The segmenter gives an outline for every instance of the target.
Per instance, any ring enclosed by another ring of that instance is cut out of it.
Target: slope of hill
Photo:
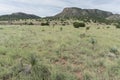
[[[54,17],[63,18],[68,18],[66,17],[72,18],[77,17],[75,18],[82,17],[95,17],[102,18],[106,18],[112,15],[114,15],[110,12],[104,11],[96,9],[84,9],[73,7],[69,8],[64,8],[64,10],[60,13],[54,16]]]
[[[110,16],[107,18],[105,19],[112,20],[120,20],[120,14],[115,14],[111,16]]]
[[[8,15],[4,15],[0,16],[0,20],[13,20],[26,19],[39,19],[40,17],[32,14],[28,14],[20,12],[16,12],[18,13],[13,13]]]

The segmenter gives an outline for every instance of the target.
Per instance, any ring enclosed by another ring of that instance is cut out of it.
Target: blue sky
[[[16,12],[23,12],[33,14],[35,14],[42,17],[47,16],[51,16],[56,14],[62,11],[64,9],[62,8],[69,7],[77,7],[81,8],[94,9],[99,9],[113,12],[114,13],[120,13],[120,0],[0,0],[0,15],[13,13]]]

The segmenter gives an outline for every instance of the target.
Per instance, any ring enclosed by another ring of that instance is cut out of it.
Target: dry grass
[[[114,26],[110,26],[110,28],[107,28],[107,25],[100,25],[90,24],[91,28],[86,33],[86,29],[84,28],[75,29],[73,26],[63,26],[65,27],[60,26],[51,27],[45,26],[44,27],[38,26],[17,26],[19,25],[13,26],[0,26],[0,76],[1,80],[44,80],[96,80],[119,80],[120,78],[120,52],[119,54],[120,48],[120,39],[119,41],[120,35],[120,31],[119,29],[115,29]],[[115,48],[114,47],[117,49],[118,53],[116,54],[110,52],[111,48]],[[91,42],[91,39],[93,39],[97,42],[93,45]],[[26,70],[27,70],[31,73],[26,74]],[[33,56],[34,54],[34,57],[30,58],[31,54]],[[96,28],[100,26],[100,29]],[[39,77],[42,75],[44,77]],[[33,65],[31,64],[36,63]],[[94,49],[93,48],[94,45]]]

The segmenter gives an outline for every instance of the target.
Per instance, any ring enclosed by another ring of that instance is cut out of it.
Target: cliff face
[[[96,9],[84,9],[73,7],[69,8],[64,8],[64,10],[60,13],[54,16],[54,17],[63,18],[70,17],[68,18],[77,17],[95,17],[106,18],[112,15],[114,15],[110,12],[104,11]]]

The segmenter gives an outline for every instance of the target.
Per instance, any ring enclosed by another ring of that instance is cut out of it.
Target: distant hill
[[[45,17],[45,18],[52,19],[77,19],[89,22],[90,21],[92,20],[94,22],[100,22],[111,23],[111,21],[117,21],[115,20],[119,21],[120,19],[120,14],[114,14],[111,12],[101,10],[97,9],[83,9],[75,7],[66,7],[68,8],[64,8],[62,12],[59,13],[54,16]],[[16,12],[18,13],[14,13],[6,15],[1,15],[0,17],[0,21],[17,20],[24,19],[40,19],[41,17],[31,14],[27,14],[22,12]]]
[[[111,12],[105,11],[97,9],[83,9],[75,7],[67,7],[69,8],[64,8],[62,12],[52,17],[55,17],[53,18],[67,19],[71,19],[71,18],[75,19],[79,19],[85,21],[90,21],[91,20],[95,22],[97,21],[98,22],[103,22],[107,23],[111,21],[109,20],[115,20],[113,19],[106,19],[109,17],[115,15]]]
[[[13,20],[26,19],[39,19],[40,17],[32,14],[28,14],[20,12],[16,12],[18,13],[13,13],[8,15],[4,15],[0,16],[0,20]]]

